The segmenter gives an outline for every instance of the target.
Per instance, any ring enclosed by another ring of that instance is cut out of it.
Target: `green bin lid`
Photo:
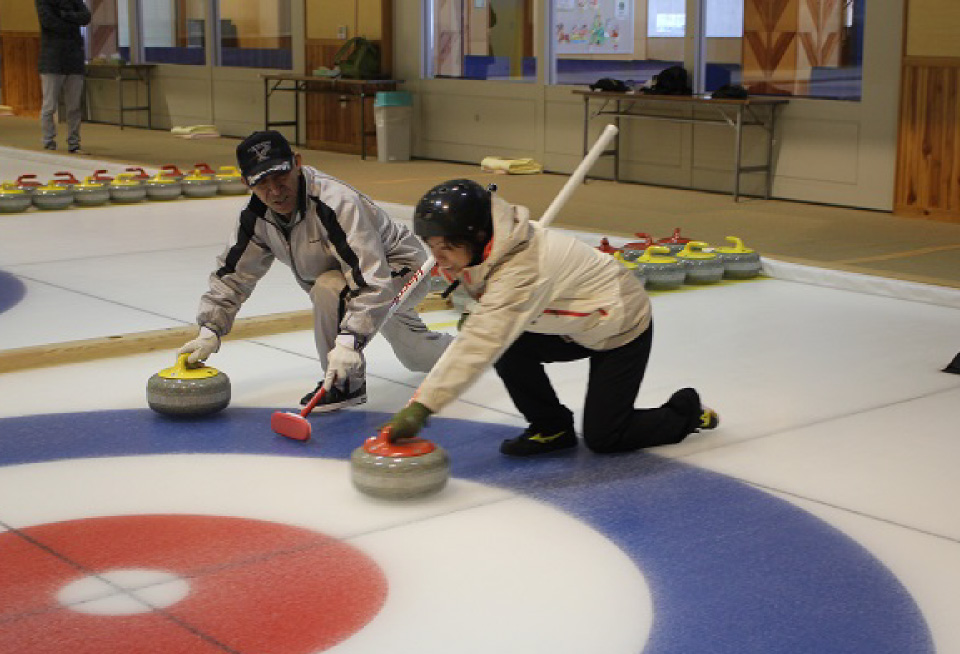
[[[412,93],[403,91],[394,91],[392,92],[380,92],[376,93],[374,107],[397,106],[412,106]]]

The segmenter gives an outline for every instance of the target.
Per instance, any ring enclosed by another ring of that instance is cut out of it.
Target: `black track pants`
[[[680,442],[692,429],[700,407],[675,407],[667,405],[652,409],[635,409],[634,405],[647,365],[652,343],[653,325],[648,330],[626,345],[607,351],[594,351],[556,336],[524,332],[494,365],[515,405],[531,425],[542,430],[561,430],[573,424],[572,414],[559,400],[545,371],[543,363],[591,359],[584,411],[583,437],[586,445],[595,452],[608,453],[631,451],[642,448]]]

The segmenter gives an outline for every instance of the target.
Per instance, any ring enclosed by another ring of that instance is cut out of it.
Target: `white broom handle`
[[[546,227],[550,225],[576,189],[583,181],[586,175],[610,142],[617,134],[619,130],[614,124],[608,124],[603,131],[598,139],[577,167],[539,220],[541,226]]]
[[[547,209],[538,222],[543,227],[549,226],[576,189],[583,181],[587,173],[610,142],[617,134],[619,130],[614,124],[608,124],[590,150],[571,175]],[[412,289],[431,273],[436,260],[429,254],[427,259],[422,265],[407,281],[392,302],[389,309],[391,313],[400,305]]]

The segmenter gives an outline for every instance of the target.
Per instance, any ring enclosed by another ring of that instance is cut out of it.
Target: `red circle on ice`
[[[33,653],[122,654],[196,654],[257,651],[275,654],[305,654],[329,648],[355,634],[380,611],[387,594],[387,579],[373,559],[349,544],[307,529],[245,518],[187,515],[139,515],[90,518],[49,524],[0,533],[0,551],[4,552],[3,572],[0,576],[0,615],[17,618],[4,625],[3,649]],[[164,608],[133,615],[90,615],[58,603],[59,590],[79,579],[120,569],[148,569],[168,572],[190,583],[189,592],[180,600]]]

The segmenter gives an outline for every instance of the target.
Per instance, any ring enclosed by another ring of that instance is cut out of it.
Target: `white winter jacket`
[[[614,259],[568,234],[543,228],[529,220],[529,211],[524,207],[511,205],[495,195],[493,201],[493,237],[483,263],[463,269],[459,277],[462,286],[477,302],[460,334],[444,353],[417,391],[416,399],[435,413],[461,395],[524,332],[560,335],[589,349],[600,351],[610,350],[631,342],[650,326],[651,306],[643,286],[634,275]]]
[[[223,335],[230,331],[237,313],[276,258],[291,267],[298,284],[308,292],[319,275],[333,269],[343,271],[349,290],[344,299],[345,312],[340,323],[340,332],[355,334],[363,344],[375,335],[384,321],[396,292],[393,278],[417,269],[428,259],[424,246],[406,226],[395,222],[369,198],[345,183],[308,166],[303,166],[298,201],[290,226],[284,229],[275,213],[253,194],[241,213],[234,238],[217,261],[217,268],[209,277],[209,289],[201,298],[197,322]]]

